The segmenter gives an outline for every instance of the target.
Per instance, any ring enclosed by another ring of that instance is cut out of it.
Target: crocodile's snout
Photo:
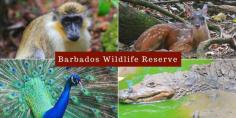
[[[131,102],[133,101],[128,98],[130,93],[132,92],[128,90],[123,90],[119,92],[119,101],[122,103],[133,103]]]
[[[130,89],[120,91],[119,94],[119,101],[122,103],[133,103],[148,102],[152,102],[156,101],[163,100],[171,98],[174,94],[175,93],[174,90],[169,87],[160,87],[150,88],[146,87],[140,88],[138,90],[138,87],[134,87],[132,91],[128,90]]]
[[[171,84],[171,78],[173,78],[176,76],[170,76],[170,74],[166,73],[162,73],[164,74],[147,75],[144,77],[144,81],[131,87],[130,85],[129,89],[119,91],[119,101],[122,103],[140,103],[153,102],[168,99],[172,98],[174,95],[176,90],[173,82]]]

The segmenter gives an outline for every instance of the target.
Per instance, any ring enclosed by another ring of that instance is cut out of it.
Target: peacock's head
[[[75,85],[80,84],[81,80],[79,75],[77,74],[71,74],[70,79],[69,77],[69,82],[70,82],[72,86],[77,86]]]

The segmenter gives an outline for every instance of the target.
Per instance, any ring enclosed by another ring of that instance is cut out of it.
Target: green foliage
[[[119,2],[119,0],[111,0],[111,1],[114,7],[115,6],[117,8],[118,8]]]
[[[114,18],[110,25],[108,29],[105,33],[102,34],[102,43],[104,51],[116,51],[118,38],[118,17],[116,16],[114,16]]]
[[[234,18],[233,21],[233,23],[236,23],[236,18]]]
[[[99,9],[98,14],[99,16],[103,16],[109,13],[109,12],[111,8],[111,1],[109,0],[99,0],[99,6],[98,11]]]
[[[103,16],[107,15],[110,11],[110,10],[112,7],[113,6],[116,8],[118,8],[119,0],[99,0],[98,13],[99,16]]]

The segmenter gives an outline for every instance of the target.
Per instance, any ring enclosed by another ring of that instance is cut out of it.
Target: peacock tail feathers
[[[117,68],[111,67],[82,67],[78,68],[64,67],[55,67],[54,60],[0,60],[0,118],[25,118],[42,117],[44,112],[53,107],[56,102],[60,96],[64,88],[66,81],[70,76],[72,74],[76,73],[80,75],[81,79],[82,86],[75,86],[71,88],[69,104],[68,105],[65,113],[63,118],[113,118],[117,117]]]

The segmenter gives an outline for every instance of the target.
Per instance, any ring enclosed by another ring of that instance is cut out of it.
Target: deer
[[[203,7],[204,8],[193,11],[193,9],[185,6],[187,15],[190,22],[190,24],[182,23],[176,23],[158,24],[151,27],[142,33],[139,37],[134,43],[134,50],[137,51],[150,51],[163,50],[182,52],[190,52],[196,50],[200,42],[210,39],[210,35],[206,20],[207,18],[207,12],[208,8],[206,3]]]

